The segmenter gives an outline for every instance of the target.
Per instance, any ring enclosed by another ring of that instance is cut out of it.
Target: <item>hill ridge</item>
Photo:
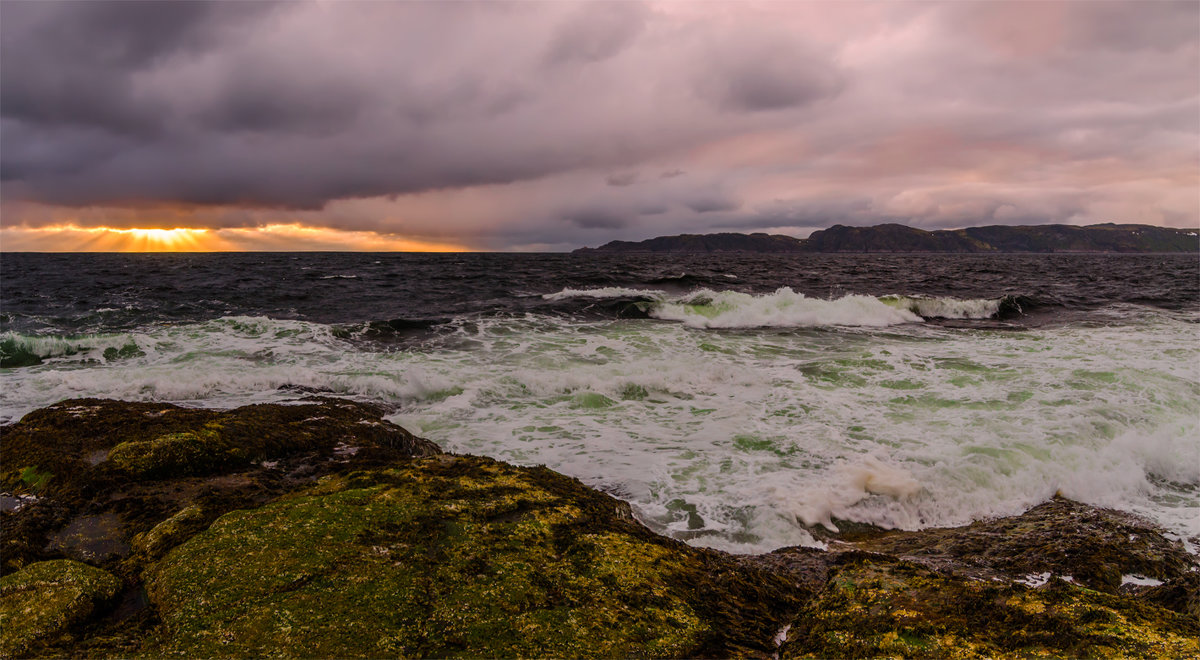
[[[1200,231],[1147,225],[1107,223],[1083,226],[1057,224],[1012,226],[996,225],[929,231],[896,223],[864,227],[857,227],[838,224],[815,232],[806,239],[760,232],[747,234],[727,232],[707,234],[682,234],[656,237],[640,241],[612,241],[596,248],[585,247],[575,250],[576,254],[603,253],[713,253],[736,252],[779,253],[1136,253],[1200,251]]]

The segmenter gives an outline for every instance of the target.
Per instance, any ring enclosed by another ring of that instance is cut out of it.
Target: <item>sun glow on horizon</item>
[[[145,228],[83,227],[72,224],[37,227],[0,227],[0,251],[19,252],[219,252],[232,251],[382,251],[427,252],[467,252],[473,249],[460,244],[433,242],[368,231],[352,231],[293,224],[274,224],[262,226],[217,229],[176,227],[172,228]]]

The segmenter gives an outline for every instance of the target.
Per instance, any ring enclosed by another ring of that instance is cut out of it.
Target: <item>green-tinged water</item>
[[[1086,322],[1011,330],[955,328],[913,322],[879,329],[845,327],[708,329],[653,319],[582,321],[536,316],[474,320],[426,342],[401,347],[348,337],[323,324],[241,317],[149,327],[123,334],[62,340],[77,351],[43,351],[42,363],[4,371],[3,415],[11,418],[66,397],[86,396],[163,400],[213,407],[296,397],[310,388],[387,404],[395,411],[389,418],[452,451],[478,453],[522,464],[545,464],[629,500],[648,524],[695,543],[751,552],[812,541],[800,525],[848,519],[906,528],[960,523],[977,517],[1018,512],[1058,492],[1082,501],[1145,513],[1186,537],[1200,532],[1200,349],[1194,317],[1134,307],[1116,307]],[[11,334],[2,341],[41,349],[57,342]]]

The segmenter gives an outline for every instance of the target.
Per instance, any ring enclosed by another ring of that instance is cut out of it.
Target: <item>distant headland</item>
[[[1146,225],[1108,223],[1087,226],[1055,225],[1014,226],[994,225],[952,230],[927,231],[899,224],[886,224],[867,227],[834,226],[814,232],[807,240],[782,235],[726,233],[662,236],[641,241],[613,241],[596,248],[575,249],[576,254],[605,253],[711,253],[734,252],[789,253],[1115,253],[1200,252],[1200,239],[1196,230],[1161,227]]]

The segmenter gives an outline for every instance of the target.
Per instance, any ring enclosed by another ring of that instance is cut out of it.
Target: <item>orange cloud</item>
[[[70,224],[39,227],[0,227],[0,250],[12,252],[28,251],[39,252],[212,252],[235,251],[372,251],[449,252],[472,251],[460,244],[423,241],[369,231],[349,231],[295,224],[275,224],[258,227],[214,229],[190,228],[138,228],[82,227]]]

